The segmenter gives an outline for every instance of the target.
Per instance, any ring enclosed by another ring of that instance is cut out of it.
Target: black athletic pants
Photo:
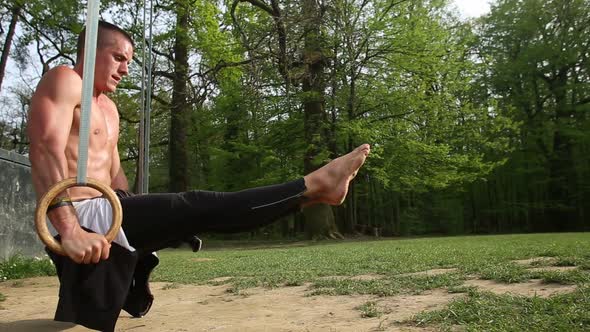
[[[306,190],[304,178],[282,184],[262,187],[235,192],[222,192],[194,191],[179,193],[160,193],[129,196],[119,195],[123,211],[123,228],[130,244],[138,250],[140,254],[160,250],[194,235],[206,232],[233,233],[251,230],[270,223],[281,217],[296,211],[304,199],[303,194]]]

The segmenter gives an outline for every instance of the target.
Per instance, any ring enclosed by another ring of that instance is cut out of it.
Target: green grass
[[[506,295],[496,295],[485,292],[470,291],[467,296],[453,302],[445,309],[437,311],[420,313],[414,320],[413,325],[419,326],[430,325],[437,325],[443,330],[452,330],[453,326],[461,326],[467,331],[587,331],[590,324],[590,288],[583,286],[572,294],[557,295],[549,298],[529,297]]]
[[[452,273],[433,276],[391,276],[386,278],[375,280],[362,280],[348,279],[342,280],[333,278],[314,280],[311,295],[341,295],[364,294],[370,294],[380,296],[391,296],[399,294],[420,294],[424,291],[438,288],[458,286],[463,282],[459,274]]]
[[[161,263],[152,276],[153,281],[168,282],[166,289],[173,289],[182,284],[228,284],[230,293],[239,294],[251,287],[284,287],[305,285],[309,296],[320,295],[350,295],[363,294],[376,296],[375,300],[369,301],[358,307],[359,315],[367,318],[384,316],[377,297],[419,294],[432,289],[445,289],[451,293],[462,293],[442,310],[421,313],[403,325],[431,326],[436,329],[460,330],[477,331],[590,331],[590,233],[549,234],[446,237],[370,241],[316,242],[281,244],[274,242],[266,249],[258,242],[256,247],[222,248],[195,253],[180,249],[160,251]],[[496,295],[462,284],[469,278],[486,279],[504,283],[518,283],[533,279],[576,286],[576,292],[546,298]],[[15,257],[0,263],[0,280],[55,274],[54,267],[48,262]],[[513,261],[538,257],[552,258],[533,262],[530,267],[575,266],[574,270],[560,271],[541,270],[535,271]],[[452,269],[448,273],[436,275],[409,274],[433,269]],[[225,276],[224,281],[212,281]]]
[[[502,263],[491,265],[487,265],[483,267],[476,272],[481,279],[489,280],[493,280],[505,283],[515,283],[522,282],[528,279],[528,274],[524,266],[514,264],[509,262],[504,264]]]
[[[55,268],[49,258],[45,258],[41,259],[24,257],[19,255],[15,255],[4,261],[0,261],[0,281],[25,278],[39,276],[50,276],[56,274]]]
[[[152,280],[176,283],[215,284],[212,279],[229,276],[230,292],[238,294],[251,287],[281,287],[297,285],[308,285],[308,295],[341,295],[368,294],[378,296],[391,296],[399,294],[418,294],[431,289],[445,289],[451,293],[464,293],[442,310],[422,313],[404,324],[423,326],[428,325],[437,329],[456,330],[456,326],[469,331],[581,331],[590,329],[590,233],[564,233],[520,235],[448,237],[393,240],[329,242],[309,243],[304,246],[285,246],[275,245],[271,248],[206,250],[197,254],[182,250],[168,250],[160,253],[161,265],[154,273]],[[577,285],[575,293],[545,298],[531,298],[508,295],[496,295],[463,285],[464,280],[475,277],[505,283],[517,283],[539,278],[545,282]],[[361,317],[379,317],[383,314],[375,301],[369,301],[357,308]],[[573,271],[530,271],[528,267],[544,267],[549,266],[577,266]],[[513,261],[537,257],[552,257],[552,259],[535,262],[526,267]],[[407,274],[422,271],[445,268],[454,270],[439,275]],[[360,275],[372,275],[374,278],[353,278]]]
[[[361,313],[361,317],[365,318],[369,318],[380,317],[383,313],[378,307],[376,302],[372,301],[368,301],[357,308]]]
[[[301,285],[310,281],[324,288],[340,284],[346,288],[351,284],[359,283],[359,293],[373,292],[369,289],[389,284],[404,285],[409,282],[416,282],[419,289],[429,289],[429,284],[454,285],[457,279],[463,279],[468,275],[476,275],[482,278],[504,282],[518,282],[531,278],[531,272],[511,261],[543,256],[557,257],[557,263],[567,261],[581,267],[577,270],[563,273],[563,276],[571,275],[590,265],[590,233],[447,237],[400,240],[334,242],[322,242],[301,247],[275,247],[271,249],[211,250],[195,254],[185,250],[169,250],[160,252],[161,264],[153,276],[153,280],[182,283],[205,284],[217,277],[232,277],[232,283],[241,287]],[[447,276],[403,278],[402,274],[441,268],[457,268],[452,277]],[[365,274],[383,275],[383,279],[367,281],[339,279],[324,281],[320,278],[335,276],[355,276]],[[581,277],[580,282],[587,280]]]

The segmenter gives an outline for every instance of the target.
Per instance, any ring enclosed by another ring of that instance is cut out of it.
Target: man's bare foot
[[[323,203],[331,205],[341,205],[347,194],[350,181],[354,178],[370,152],[370,144],[363,144],[351,152],[332,161],[326,165],[304,177],[305,183],[307,190],[304,195],[310,199],[305,205],[316,203]]]

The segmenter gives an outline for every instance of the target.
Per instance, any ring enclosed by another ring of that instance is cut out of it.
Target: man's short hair
[[[134,48],[135,46],[133,40],[129,33],[128,33],[114,24],[104,21],[100,20],[98,23],[97,44],[97,49],[104,47],[109,43],[108,33],[104,32],[114,32],[119,33],[125,37],[129,41]],[[77,47],[77,62],[80,60],[83,54],[85,42],[86,28],[85,28],[78,34]]]

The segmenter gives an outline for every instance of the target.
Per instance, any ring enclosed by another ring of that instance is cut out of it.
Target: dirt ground
[[[251,289],[241,295],[227,293],[228,285],[213,286],[173,285],[166,283],[151,283],[156,300],[150,312],[145,318],[135,319],[123,312],[117,322],[117,331],[336,331],[433,331],[429,329],[415,328],[393,324],[405,320],[420,312],[434,310],[442,307],[461,294],[451,294],[441,289],[426,292],[420,295],[404,295],[388,297],[377,297],[368,295],[350,296],[306,296],[307,286],[287,287],[275,289]],[[80,326],[51,321],[57,302],[58,283],[56,277],[44,277],[0,283],[0,292],[6,296],[6,300],[0,303],[0,331],[39,331],[43,332],[68,331],[91,331]],[[498,293],[511,293],[528,296],[548,296],[575,290],[571,285],[543,284],[537,280],[511,285],[501,284],[491,281],[472,279],[465,284]],[[383,314],[378,318],[362,318],[358,306],[372,300]],[[422,272],[426,274],[440,274],[446,271],[438,269]],[[379,277],[371,274],[360,279]]]

